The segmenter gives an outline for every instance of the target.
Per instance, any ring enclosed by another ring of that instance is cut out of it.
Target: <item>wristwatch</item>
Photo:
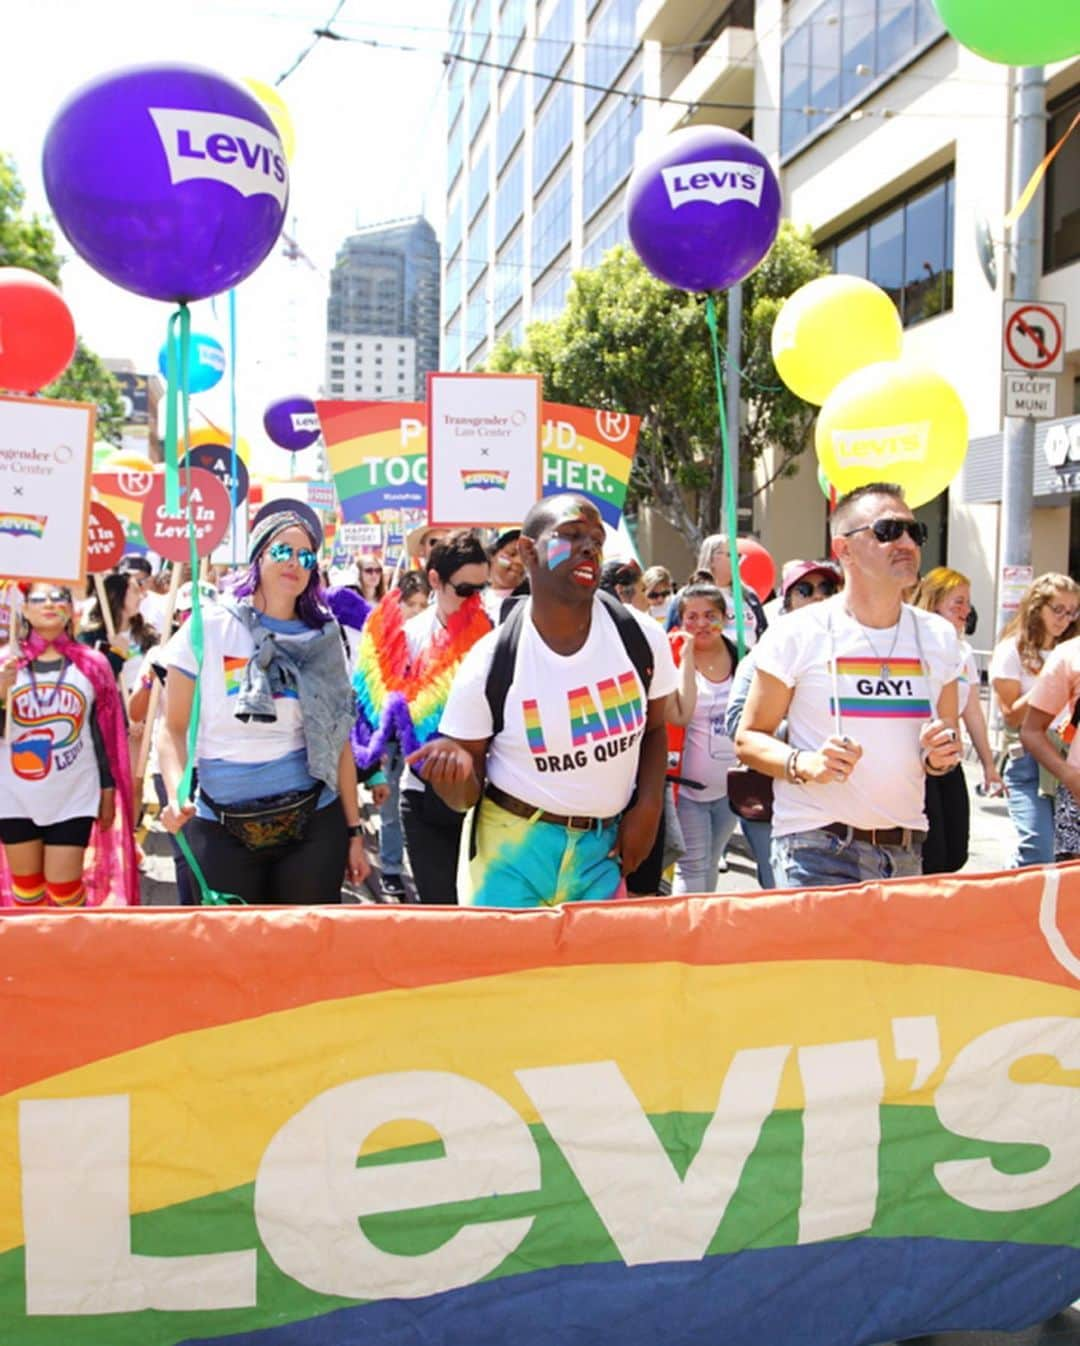
[[[347,826],[346,830],[349,837],[354,838],[359,837],[363,835],[363,828],[362,824],[358,823],[357,824]]]

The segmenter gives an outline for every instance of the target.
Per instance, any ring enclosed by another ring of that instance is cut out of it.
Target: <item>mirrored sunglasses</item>
[[[267,552],[270,559],[279,564],[287,562],[295,556],[298,563],[307,572],[313,571],[317,563],[317,554],[309,548],[301,548],[297,549],[290,545],[282,542],[274,542],[268,547]]]
[[[54,588],[44,592],[37,592],[27,595],[25,602],[32,606],[43,606],[47,604],[60,605],[71,605],[72,597],[69,590],[62,588]]]
[[[837,593],[839,587],[836,581],[831,579],[823,579],[815,583],[805,580],[798,581],[791,586],[791,590],[803,599],[809,599],[817,594],[825,598],[831,598]]]

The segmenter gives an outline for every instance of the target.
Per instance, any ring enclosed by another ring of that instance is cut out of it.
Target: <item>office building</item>
[[[351,235],[340,248],[332,273],[327,315],[326,387],[331,397],[377,397],[414,399],[426,397],[426,373],[439,368],[439,245],[431,226],[422,216],[367,227]]]
[[[528,322],[561,310],[574,268],[594,265],[607,247],[624,239],[623,198],[636,151],[681,125],[716,122],[750,134],[779,173],[786,216],[809,228],[837,271],[868,276],[893,296],[905,327],[905,354],[940,370],[957,387],[969,414],[971,440],[966,467],[946,494],[919,512],[933,527],[926,562],[947,562],[973,575],[975,604],[988,618],[996,606],[1004,403],[1003,302],[1012,292],[1004,217],[1014,198],[1014,83],[1010,69],[979,59],[948,36],[930,0],[545,0],[454,0],[449,19],[457,59],[450,68],[443,326],[445,367],[475,368],[503,334],[518,343]],[[1080,572],[1080,131],[1057,156],[1033,205],[1042,231],[1043,270],[1038,299],[1066,304],[1061,372],[1052,374],[1058,414],[1037,433],[1033,568]],[[754,529],[778,558],[822,554],[827,516],[811,450],[795,476],[779,478],[754,501]],[[1080,56],[1045,68],[1046,146],[1056,144],[1080,109]],[[661,558],[677,541],[662,529],[642,537],[646,553]],[[986,277],[991,253],[999,276],[994,287]]]

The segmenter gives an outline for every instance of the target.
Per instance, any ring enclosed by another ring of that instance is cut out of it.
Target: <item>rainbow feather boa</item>
[[[478,595],[466,601],[410,668],[404,626],[404,614],[395,592],[387,593],[363,626],[353,676],[358,712],[351,739],[355,761],[363,771],[376,766],[395,738],[407,755],[435,735],[457,670],[467,651],[493,627]]]

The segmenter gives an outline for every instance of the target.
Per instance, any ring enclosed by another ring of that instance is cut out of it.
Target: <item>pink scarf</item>
[[[94,692],[94,708],[116,789],[116,811],[113,825],[105,831],[95,822],[86,856],[93,859],[93,867],[85,876],[88,906],[139,904],[139,879],[135,848],[135,823],[133,789],[126,721],[119,689],[110,665],[104,655],[90,647],[79,643],[65,633],[49,643],[35,633],[20,646],[19,669],[24,669],[50,645],[87,678]],[[9,869],[0,847],[0,906],[14,906]]]

